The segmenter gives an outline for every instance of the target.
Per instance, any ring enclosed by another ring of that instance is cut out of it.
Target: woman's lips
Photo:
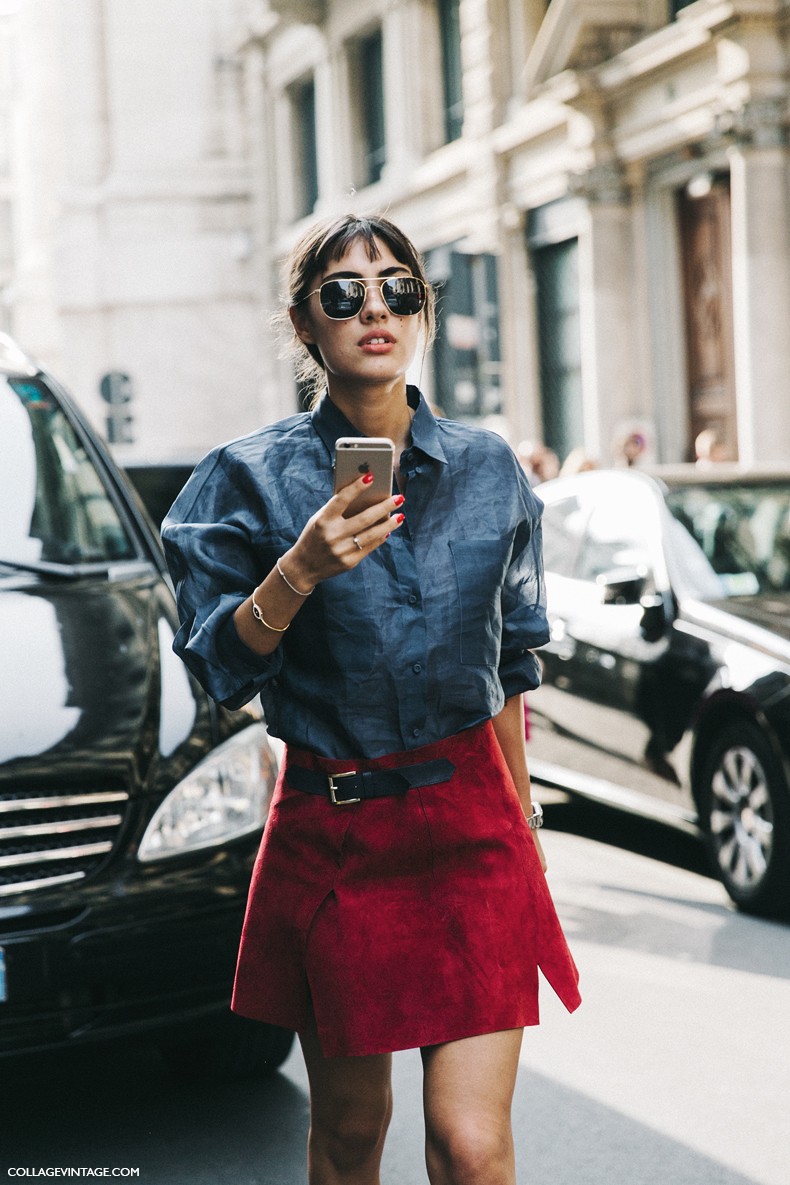
[[[359,341],[359,348],[367,353],[376,354],[382,354],[390,352],[395,344],[395,340],[388,334],[369,334]]]

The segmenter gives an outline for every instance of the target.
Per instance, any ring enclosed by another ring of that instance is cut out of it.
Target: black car
[[[533,726],[529,749],[533,777],[626,810],[655,817],[703,835],[717,872],[733,900],[743,909],[767,915],[787,915],[790,901],[790,473],[746,473],[721,465],[708,469],[689,467],[648,475],[637,470],[593,471],[544,483],[537,491],[545,503],[544,544],[551,641],[541,652],[545,683],[529,699]]]
[[[61,386],[0,335],[0,1057],[112,1036],[149,1034],[177,1064],[234,1072],[265,1069],[283,1062],[293,1034],[230,1015],[228,1005],[250,872],[276,777],[276,759],[257,711],[224,712],[209,700],[170,649],[178,619],[157,536],[139,501]]]

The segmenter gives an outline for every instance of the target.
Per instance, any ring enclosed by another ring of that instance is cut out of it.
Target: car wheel
[[[160,1052],[169,1066],[181,1075],[193,1078],[240,1078],[265,1076],[280,1067],[287,1057],[293,1045],[294,1032],[228,1013],[161,1039],[159,1043]]]
[[[707,749],[702,766],[700,814],[707,845],[716,871],[734,902],[743,910],[765,916],[786,915],[790,910],[790,797],[781,764],[761,729],[751,721],[745,720],[725,726]]]

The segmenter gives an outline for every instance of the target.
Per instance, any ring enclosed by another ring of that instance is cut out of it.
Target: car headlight
[[[176,856],[224,844],[259,830],[265,822],[276,779],[277,765],[264,724],[253,724],[219,746],[201,762],[170,792],[157,809],[146,830],[138,851],[138,860],[145,862]]]

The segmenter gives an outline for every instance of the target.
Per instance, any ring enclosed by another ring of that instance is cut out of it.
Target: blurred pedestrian
[[[596,459],[587,454],[583,447],[577,447],[570,451],[563,462],[560,468],[560,475],[565,476],[574,475],[582,472],[594,470],[598,468],[598,463]]]
[[[552,479],[559,475],[560,465],[556,452],[542,443],[526,440],[517,445],[516,453],[532,486],[537,485],[544,481]]]
[[[712,466],[716,464],[730,459],[730,455],[726,445],[720,434],[716,430],[709,428],[700,432],[695,439],[695,461],[698,466],[703,468]]]
[[[636,467],[643,458],[646,451],[646,440],[644,435],[641,431],[628,429],[616,436],[613,446],[614,465],[621,467]]]
[[[421,340],[430,341],[434,304],[421,259],[410,241],[386,219],[347,216],[312,227],[293,251],[288,279],[289,312],[302,363],[326,389],[316,407],[216,449],[198,466],[162,529],[183,623],[174,647],[217,700],[238,708],[260,691],[270,729],[287,747],[253,878],[232,1003],[237,1012],[299,1032],[311,1086],[310,1185],[375,1185],[391,1108],[391,1051],[415,1046],[422,1050],[428,1173],[433,1185],[512,1185],[515,1178],[510,1112],[523,1026],[537,1023],[538,965],[570,1010],[579,1004],[576,972],[549,895],[526,762],[522,692],[537,685],[540,673],[532,648],[548,640],[540,548],[540,506],[508,445],[494,434],[433,416],[422,395],[404,377]],[[368,475],[333,495],[332,456],[338,436],[388,436],[396,444],[396,492],[368,510],[352,511]]]

